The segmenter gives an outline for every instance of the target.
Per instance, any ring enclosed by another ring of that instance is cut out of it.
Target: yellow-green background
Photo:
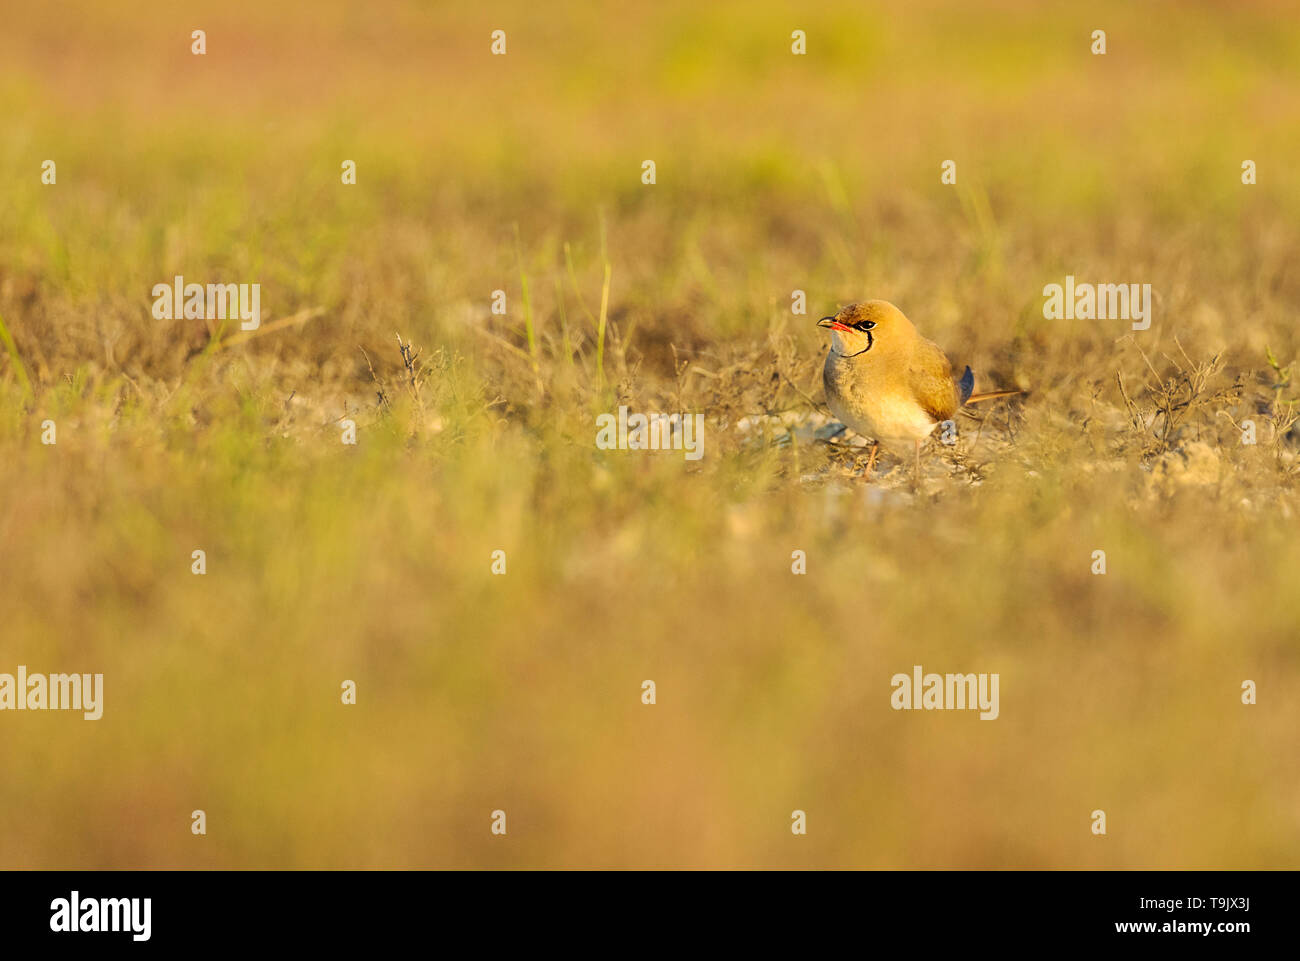
[[[1300,18],[1287,3],[510,3],[0,3],[0,315],[14,345],[0,349],[0,671],[105,673],[105,714],[0,713],[0,867],[832,867],[1231,868],[1300,866],[1300,552],[1295,444],[1264,424],[1297,389],[1273,386],[1300,350]],[[1020,416],[998,407],[969,455],[983,481],[931,452],[921,493],[910,497],[893,460],[871,481],[823,445],[734,428],[746,414],[812,417],[824,344],[811,320],[869,296],[891,299],[987,386],[1030,388]],[[315,307],[321,316],[215,350],[232,331],[152,319],[150,287],[179,273],[196,282],[262,283],[263,324]],[[706,412],[705,458],[596,451],[593,415],[618,406]],[[1124,321],[1044,321],[1041,289],[1071,273],[1082,281],[1151,283],[1159,295],[1152,330],[1132,335]],[[912,668],[1001,673],[1001,716],[891,711],[889,677]],[[1236,398],[1195,404],[1175,437],[1131,428],[1115,377],[1149,410],[1148,384],[1222,353],[1213,388],[1237,385]],[[1206,443],[1217,467],[1181,484],[1179,450]],[[402,373],[395,333],[422,350],[418,394]],[[602,372],[595,342],[606,263],[610,278]],[[1243,447],[1232,423],[1254,414],[1262,443]],[[344,414],[359,424],[356,448],[339,443]],[[489,55],[491,30],[507,31],[508,55]],[[357,706],[338,703],[343,678],[358,682]],[[208,836],[190,835],[191,810],[207,811]],[[508,811],[508,836],[488,834],[496,808]],[[793,809],[808,812],[808,836],[790,835]],[[1257,161],[1259,184],[1240,184],[1241,160]],[[790,314],[793,289],[808,292],[809,315]],[[791,30],[807,31],[808,55],[790,54]],[[506,318],[487,311],[496,288],[509,296]],[[357,161],[358,185],[340,185],[342,160]],[[1108,54],[1090,55],[1092,30],[1107,30]],[[1259,684],[1259,704],[1240,704],[1242,680]],[[189,573],[193,549],[207,550],[208,574]],[[207,56],[189,53],[195,28],[207,30]],[[494,549],[507,551],[508,575],[488,571]],[[958,186],[939,183],[945,159],[957,161]],[[658,704],[639,703],[645,678],[658,682]],[[40,184],[43,160],[57,161],[57,186]],[[807,551],[808,575],[790,574],[794,549]],[[1096,808],[1107,811],[1108,836],[1089,832]],[[44,419],[57,421],[57,445],[39,443]],[[1096,549],[1107,551],[1108,574],[1089,573]]]

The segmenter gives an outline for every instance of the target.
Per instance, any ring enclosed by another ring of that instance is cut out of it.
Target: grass
[[[104,719],[35,712],[0,715],[0,865],[18,867],[1297,867],[1297,593],[1295,385],[1298,217],[1295,63],[1300,23],[1282,6],[1111,5],[1088,16],[1036,5],[893,4],[868,17],[856,5],[669,5],[601,13],[579,4],[449,11],[402,3],[359,25],[347,4],[215,6],[179,18],[164,4],[15,10],[0,43],[0,106],[11,124],[0,153],[0,474],[0,670],[104,672]],[[988,388],[1019,385],[1031,394],[962,419],[957,448],[931,447],[917,495],[894,459],[865,479],[858,450],[819,441],[823,341],[812,322],[839,303],[889,298]],[[255,333],[150,317],[150,287],[179,273],[197,282],[261,282],[264,323]],[[620,406],[706,413],[705,458],[596,450],[594,416]],[[912,668],[1001,673],[1000,719],[890,710],[890,677]],[[1042,287],[1069,274],[1088,282],[1150,282],[1158,296],[1150,331],[1119,322],[1044,321]],[[210,32],[206,59],[187,53],[192,19]],[[1093,22],[1106,22],[1110,54],[1087,55]],[[510,54],[489,57],[489,32],[505,24]],[[788,54],[793,28],[808,30],[809,56]],[[190,811],[208,811],[208,837],[190,835]],[[808,811],[808,837],[789,835],[793,809]],[[496,808],[509,813],[508,838],[487,831]],[[942,160],[957,160],[958,186],[940,185]],[[1239,183],[1245,157],[1259,163],[1258,185]],[[339,704],[344,679],[358,682],[357,706]],[[342,160],[357,160],[357,185],[339,183]],[[1107,811],[1108,836],[1089,833],[1095,808]],[[1239,703],[1244,679],[1259,684],[1258,705]],[[57,185],[39,183],[44,159],[57,160]],[[208,574],[189,573],[194,549],[207,551]],[[642,160],[656,160],[657,184],[640,184]],[[807,292],[808,315],[790,313],[793,290]],[[658,704],[641,705],[644,679],[657,681]],[[791,574],[792,551],[806,551],[808,575]]]
[[[14,377],[22,390],[24,398],[32,396],[32,390],[31,383],[13,340],[12,336],[3,321],[3,317],[0,317],[0,341],[4,346],[7,352]]]

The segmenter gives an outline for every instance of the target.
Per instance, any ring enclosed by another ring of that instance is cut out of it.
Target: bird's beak
[[[847,326],[840,323],[836,320],[834,316],[822,317],[817,323],[817,326],[839,331],[846,331],[850,329]]]

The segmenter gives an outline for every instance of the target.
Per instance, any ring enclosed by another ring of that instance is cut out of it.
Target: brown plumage
[[[817,324],[832,331],[832,347],[822,371],[828,406],[836,417],[856,432],[896,452],[914,451],[919,459],[919,444],[941,423],[952,419],[963,405],[1020,394],[1017,389],[972,393],[974,378],[968,366],[960,380],[954,379],[951,363],[940,347],[920,335],[905,314],[886,301],[874,300],[845,306],[835,316],[823,318]]]

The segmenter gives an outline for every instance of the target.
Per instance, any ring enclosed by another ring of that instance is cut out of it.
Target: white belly
[[[845,398],[828,396],[828,405],[835,416],[858,434],[871,439],[900,454],[913,452],[915,443],[928,437],[937,425],[930,416],[914,401],[897,397],[864,396],[858,395],[849,410]]]

